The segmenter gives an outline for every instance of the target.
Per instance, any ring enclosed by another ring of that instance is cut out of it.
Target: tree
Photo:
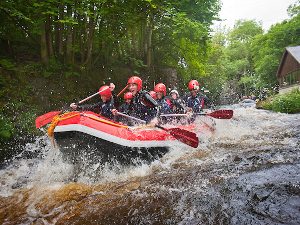
[[[261,81],[262,85],[268,87],[272,87],[277,84],[276,74],[282,55],[284,51],[285,47],[299,45],[300,43],[300,14],[287,21],[284,21],[271,27],[267,34],[262,35],[258,35],[255,39],[252,45],[252,50],[254,57],[255,72]]]
[[[209,27],[220,9],[219,0],[206,1],[200,0],[174,0],[170,1],[164,0],[136,0],[128,1],[118,0],[114,1],[104,0],[78,0],[74,1],[66,0],[47,0],[43,1],[33,0],[28,1],[18,0],[16,5],[13,0],[5,0],[1,2],[0,17],[9,16],[10,20],[5,22],[6,30],[12,30],[16,27],[23,32],[21,39],[31,45],[38,46],[39,50],[31,53],[39,55],[41,60],[46,65],[53,64],[60,64],[69,69],[89,71],[95,67],[113,67],[121,64],[129,66],[134,72],[145,68],[152,74],[156,68],[163,67],[176,68],[184,77],[201,76],[205,75],[204,66],[207,55],[207,42],[209,38]],[[12,39],[7,34],[5,39]],[[34,39],[34,43],[28,41]]]
[[[291,17],[295,16],[300,15],[300,0],[298,0],[298,1],[288,7],[287,12],[288,10],[288,15]]]
[[[227,77],[230,79],[236,80],[240,86],[239,88],[242,92],[242,94],[249,94],[255,90],[255,72],[253,60],[253,53],[251,50],[251,44],[255,37],[263,33],[262,25],[253,20],[238,20],[233,29],[229,32],[228,37],[228,45],[225,51],[226,56],[227,60]]]

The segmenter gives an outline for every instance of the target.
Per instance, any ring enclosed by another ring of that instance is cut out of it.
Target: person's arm
[[[180,112],[185,113],[185,109],[184,102],[180,99],[175,99],[173,103],[175,107],[176,107],[178,112]]]
[[[115,89],[115,85],[112,83],[111,82],[109,86],[112,93],[113,102],[114,106],[114,108],[117,108],[115,109],[119,108],[120,104],[120,100],[119,99],[115,93],[114,91]]]
[[[101,104],[101,102],[97,102],[99,103],[92,104],[80,105],[75,104],[77,103],[73,103],[69,106],[74,110],[85,111],[92,111],[96,109],[98,109]]]
[[[120,104],[120,100],[119,99],[115,93],[112,93],[112,97],[114,102],[114,106],[115,108],[119,108]]]
[[[158,105],[158,104],[155,99],[153,99],[149,93],[145,91],[145,92],[142,93],[142,98],[146,101],[152,106],[150,107],[157,107]]]
[[[205,95],[202,96],[202,97],[204,101],[204,107],[202,107],[203,109],[205,107],[210,108],[212,107],[212,103],[209,98]]]

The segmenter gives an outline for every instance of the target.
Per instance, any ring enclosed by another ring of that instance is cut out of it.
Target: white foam
[[[147,176],[158,173],[167,173],[173,170],[173,165],[179,162],[183,162],[189,165],[197,165],[205,163],[223,161],[230,156],[228,152],[222,151],[221,147],[214,149],[214,146],[220,144],[238,144],[248,146],[253,142],[262,143],[273,140],[263,140],[258,137],[266,132],[281,132],[282,128],[293,122],[296,130],[299,125],[300,114],[292,115],[271,112],[249,108],[240,108],[234,110],[234,115],[231,120],[219,119],[213,119],[216,123],[216,132],[211,136],[206,136],[198,133],[201,142],[197,150],[179,143],[161,158],[151,163],[140,162],[135,166],[125,166],[118,163],[109,163],[102,165],[99,163],[88,164],[88,160],[82,171],[76,171],[77,168],[65,162],[57,149],[53,149],[49,140],[46,136],[42,137],[36,139],[35,143],[30,143],[25,146],[24,152],[15,157],[10,165],[0,171],[0,196],[8,196],[12,194],[17,190],[21,188],[32,188],[40,186],[55,189],[59,188],[67,182],[71,182],[75,172],[78,181],[87,184],[125,181],[129,179],[141,178]],[[292,147],[299,147],[298,139],[286,137],[282,142]],[[210,153],[208,157],[199,157],[193,158],[193,154],[201,153],[203,151]],[[27,152],[37,155],[32,158],[26,158],[22,156]],[[282,161],[280,157],[275,160]]]

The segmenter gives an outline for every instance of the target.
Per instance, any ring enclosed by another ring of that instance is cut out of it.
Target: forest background
[[[197,79],[215,104],[228,104],[238,102],[243,95],[253,95],[259,96],[269,94],[278,88],[276,73],[285,47],[300,45],[300,0],[288,8],[289,19],[274,25],[265,33],[260,23],[254,20],[238,20],[232,30],[222,26],[212,30],[212,23],[217,20],[221,5],[219,0],[102,0],[1,0],[0,5],[0,143],[34,133],[34,119],[38,115],[67,106],[72,102],[83,98],[96,92],[101,85],[115,82],[117,94],[126,84],[128,77],[134,74],[143,77],[146,90],[152,90],[155,83],[164,82],[169,90],[176,88],[183,94],[186,90],[186,84],[191,79]]]

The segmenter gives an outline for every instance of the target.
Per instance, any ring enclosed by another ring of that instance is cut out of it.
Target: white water
[[[196,164],[204,163],[202,159],[193,159],[188,156],[196,152],[203,151],[208,151],[213,152],[213,158],[209,158],[205,160],[221,161],[228,157],[229,153],[219,150],[215,152],[211,148],[215,143],[230,144],[238,144],[242,146],[251,146],[255,141],[255,146],[259,143],[264,144],[268,143],[268,139],[259,138],[266,133],[275,132],[286,132],[280,128],[289,126],[290,130],[286,133],[299,128],[300,115],[291,115],[276,113],[250,108],[234,109],[234,117],[230,120],[215,119],[216,124],[216,131],[213,136],[209,135],[208,137],[202,135],[200,139],[200,144],[197,150],[188,147],[182,148],[182,145],[172,148],[170,152],[160,159],[155,161],[150,164],[144,164],[137,166],[124,166],[117,163],[113,164],[106,164],[104,167],[98,163],[85,167],[85,171],[79,172],[78,181],[86,184],[124,181],[136,177],[141,177],[150,175],[154,173],[162,173],[169,170],[178,159],[186,157],[189,158],[189,163]],[[50,142],[46,136],[37,139],[35,143],[31,143],[26,145],[24,152],[15,157],[9,166],[0,171],[0,185],[1,183],[0,196],[6,196],[11,195],[16,190],[20,188],[31,188],[35,186],[41,186],[58,187],[70,181],[73,175],[74,170],[73,166],[63,161],[59,150],[53,149]],[[299,142],[298,137],[287,137],[280,143],[294,147],[299,147]],[[26,152],[38,152],[37,157],[29,159],[21,157]],[[280,157],[274,160],[280,161]]]
[[[149,164],[142,163],[137,166],[126,166],[115,163],[103,165],[97,163],[85,165],[83,170],[79,171],[71,165],[63,161],[60,152],[52,148],[49,140],[45,137],[38,138],[35,143],[25,145],[25,151],[13,159],[8,166],[0,171],[0,197],[12,196],[20,190],[32,189],[37,193],[44,193],[44,195],[32,195],[27,210],[28,218],[33,218],[38,211],[32,202],[37,203],[49,190],[57,190],[73,182],[74,173],[76,173],[78,184],[94,185],[103,184],[115,184],[140,182],[142,187],[137,191],[132,191],[131,196],[137,203],[141,199],[146,199],[150,210],[158,206],[152,198],[165,198],[161,204],[162,214],[154,214],[164,220],[160,223],[183,224],[212,224],[218,223],[233,224],[241,223],[278,224],[297,224],[300,220],[300,215],[296,213],[300,198],[300,186],[297,180],[300,173],[300,114],[292,115],[271,112],[249,108],[234,109],[234,117],[230,120],[216,120],[216,132],[212,135],[204,135],[199,133],[201,142],[197,150],[180,145],[176,146],[169,152],[161,158]],[[130,218],[135,218],[135,224],[144,223],[154,223],[153,214],[144,212],[144,207],[136,208],[129,209]],[[56,220],[69,212],[63,210],[67,202],[50,212],[63,211]],[[171,220],[166,216],[171,209],[175,214]],[[95,213],[86,212],[86,219]],[[23,157],[29,153],[33,153],[34,157]],[[97,203],[89,202],[97,210]],[[106,190],[99,195],[104,195],[110,191]],[[123,204],[120,199],[119,208]],[[282,222],[282,218],[287,218],[287,220]],[[279,196],[282,192],[285,197]],[[100,194],[95,192],[95,196]]]

